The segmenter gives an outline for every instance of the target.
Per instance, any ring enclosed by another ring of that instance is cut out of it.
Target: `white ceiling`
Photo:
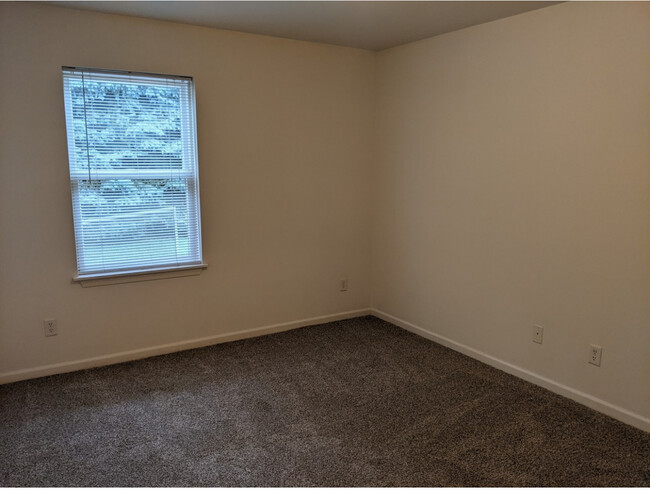
[[[379,50],[552,5],[561,2],[539,1],[197,1],[58,1],[48,3],[66,7],[165,20],[230,30],[374,50]]]

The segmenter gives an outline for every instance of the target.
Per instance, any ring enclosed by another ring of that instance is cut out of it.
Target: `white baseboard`
[[[0,384],[4,384],[18,381],[114,364],[191,349],[222,343],[286,331],[297,328],[363,316],[370,314],[370,309],[361,309],[271,325],[251,329],[161,345],[89,358],[3,373],[0,373]]]
[[[206,337],[83,359],[4,373],[0,373],[0,384],[4,384],[24,380],[124,362],[232,341],[260,336],[312,325],[369,315],[373,315],[402,328],[492,366],[505,372],[542,387],[647,432],[650,432],[650,419],[575,389],[494,357],[448,338],[424,329],[406,321],[376,309],[369,308],[310,318]]]
[[[376,309],[371,309],[370,314],[430,340],[492,366],[505,372],[542,387],[560,395],[568,398],[611,417],[640,429],[646,432],[650,432],[650,419],[570,387],[494,357],[448,338],[432,332],[389,314]]]

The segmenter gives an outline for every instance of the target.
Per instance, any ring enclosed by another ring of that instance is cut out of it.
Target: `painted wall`
[[[378,53],[32,4],[0,3],[0,279],[0,377],[22,370],[321,316],[373,308],[480,353],[642,419],[650,417],[650,183],[648,37],[648,8],[645,3],[565,3]],[[193,75],[196,81],[204,252],[209,269],[199,276],[90,288],[71,283],[75,262],[60,70],[61,64]],[[589,343],[604,346],[601,368],[586,364]],[[58,318],[60,335],[45,339],[41,323],[44,318]],[[531,343],[533,323],[545,326],[543,345]],[[338,278],[350,277],[350,291],[338,293]]]
[[[378,130],[374,176],[372,247],[373,307],[423,329],[643,417],[650,418],[650,134],[649,9],[647,3],[594,3],[570,2],[383,51],[378,56]],[[602,367],[586,364],[590,343],[603,346]],[[532,343],[532,324],[544,325],[543,345]]]
[[[369,176],[374,53],[366,51],[26,3],[0,4],[0,262],[0,375],[36,367],[355,310],[369,307]],[[60,66],[84,66],[187,75],[195,77],[204,255],[209,267],[201,276],[88,288],[70,282],[76,269]],[[42,324],[44,318],[57,318],[60,335],[45,339]],[[339,293],[339,277],[349,276],[349,292]]]

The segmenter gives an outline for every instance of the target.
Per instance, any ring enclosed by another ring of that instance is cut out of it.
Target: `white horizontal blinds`
[[[63,73],[70,169],[79,276],[189,266],[202,263],[201,251],[196,138],[193,85],[189,78],[107,72],[77,69],[64,69]]]

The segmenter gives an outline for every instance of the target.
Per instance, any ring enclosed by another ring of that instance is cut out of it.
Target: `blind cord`
[[[88,125],[86,107],[86,98],[85,77],[83,72],[81,73],[82,79],[82,91],[83,97],[84,119],[84,125],[86,141],[87,165],[88,175],[88,179],[90,183],[92,183],[92,179],[91,175],[89,153],[89,144],[88,129]]]

